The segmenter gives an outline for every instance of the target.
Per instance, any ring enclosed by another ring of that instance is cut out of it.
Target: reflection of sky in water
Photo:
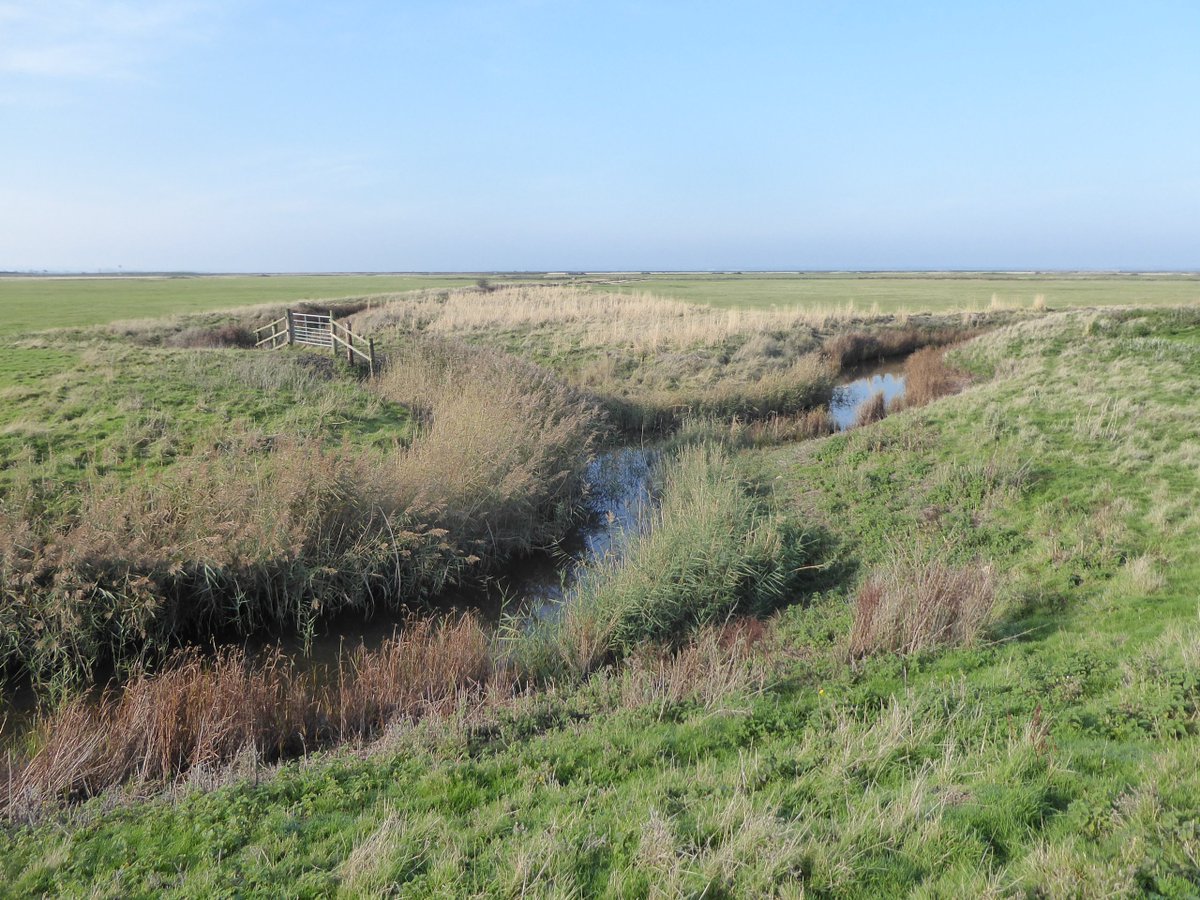
[[[593,492],[589,505],[593,514],[592,520],[581,532],[582,544],[563,564],[555,581],[533,579],[516,586],[535,619],[553,614],[563,597],[563,585],[573,582],[580,568],[611,553],[619,553],[622,536],[635,531],[643,520],[643,513],[651,502],[651,470],[654,460],[654,453],[640,448],[624,448],[601,456],[589,466],[588,481]]]
[[[882,391],[886,402],[904,394],[904,375],[888,374],[878,374],[858,379],[836,388],[830,410],[839,430],[844,431],[854,425],[858,406],[875,393]]]

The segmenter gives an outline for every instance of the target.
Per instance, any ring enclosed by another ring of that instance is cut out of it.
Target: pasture
[[[246,335],[315,281],[284,287],[251,309],[253,284],[226,303],[206,288],[152,308],[176,315],[151,320],[127,294],[6,335],[0,372],[0,641],[6,694],[35,689],[40,706],[8,741],[0,873],[15,892],[302,896],[1192,896],[1200,888],[1200,283],[1189,277],[652,276],[373,290],[371,299],[332,299],[334,312],[377,340],[384,373],[377,380],[313,350],[251,350]],[[616,448],[653,448],[652,499],[635,526],[610,532],[615,551],[564,572],[562,605],[551,616],[513,605],[498,623],[451,593],[536,555],[565,557],[604,487],[591,463]],[[327,672],[271,648],[275,636],[307,638],[371,616],[394,616],[396,636],[373,646],[346,645]],[[864,365],[889,357],[906,391],[867,398],[850,430],[839,431],[829,413],[839,385]],[[326,285],[362,298],[361,282]]]

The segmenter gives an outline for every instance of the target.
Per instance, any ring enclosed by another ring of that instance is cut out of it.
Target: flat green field
[[[728,307],[804,306],[814,308],[835,308],[850,305],[865,311],[877,304],[881,313],[905,310],[912,312],[986,308],[994,304],[1002,306],[1031,306],[1039,296],[1048,308],[1137,305],[1174,306],[1200,302],[1200,276],[1190,274],[1122,275],[1069,274],[1035,275],[995,273],[874,273],[819,274],[783,273],[721,274],[687,273],[592,277],[586,279],[599,289],[624,292],[643,291],[678,299]]]
[[[515,281],[559,282],[570,281],[604,291],[641,292],[723,307],[802,306],[813,309],[844,308],[851,304],[862,311],[940,311],[1033,305],[1039,299],[1049,308],[1138,305],[1173,306],[1200,303],[1200,274],[1115,275],[1073,274],[1036,275],[985,273],[828,273],[658,274],[520,275],[487,277],[493,284]],[[49,328],[79,326],[304,299],[347,297],[473,284],[478,275],[462,274],[103,277],[0,277],[0,334],[13,334]]]
[[[285,275],[277,276],[198,276],[61,278],[57,277],[0,277],[0,334],[10,334],[50,328],[93,325],[124,319],[137,319],[304,299],[341,297],[471,284],[475,279],[470,276],[378,275]]]

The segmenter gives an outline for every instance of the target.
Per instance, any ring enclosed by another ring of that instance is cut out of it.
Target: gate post
[[[286,310],[286,319],[287,341],[288,345],[294,345],[295,341],[295,329],[292,310],[290,308]]]

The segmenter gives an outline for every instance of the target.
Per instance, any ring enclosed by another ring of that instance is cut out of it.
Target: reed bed
[[[246,756],[260,764],[293,758],[341,742],[371,740],[392,722],[446,713],[468,696],[481,694],[494,674],[491,638],[478,619],[465,616],[448,620],[412,619],[397,636],[372,651],[360,647],[339,663],[337,678],[325,679],[298,670],[290,660],[276,652],[254,657],[241,650],[226,650],[208,658],[193,649],[178,652],[157,671],[143,670],[119,687],[106,689],[97,700],[78,694],[60,703],[36,723],[32,741],[37,749],[25,759],[11,761],[1,799],[6,816],[25,816],[50,803],[91,797],[123,784],[166,785],[197,768],[218,769]]]
[[[963,342],[980,333],[978,328],[948,327],[934,328],[909,326],[894,328],[885,328],[872,331],[855,330],[845,331],[834,335],[823,344],[822,351],[835,367],[839,369],[909,354],[923,347],[939,347]]]
[[[947,348],[927,347],[916,351],[905,361],[904,371],[905,381],[905,393],[896,405],[900,408],[921,406],[941,397],[955,393],[963,389],[969,379],[965,374],[949,365],[945,359]]]
[[[107,659],[126,669],[184,639],[228,632],[246,634],[267,626],[309,627],[314,618],[344,610],[416,604],[506,557],[551,542],[570,528],[581,505],[586,468],[603,422],[598,409],[550,375],[498,352],[435,339],[395,356],[377,390],[420,411],[425,425],[411,444],[377,452],[325,447],[313,440],[280,438],[264,446],[224,447],[175,462],[151,480],[97,477],[69,489],[47,492],[38,486],[0,500],[0,665],[11,674],[23,672],[39,682],[81,677]]]

